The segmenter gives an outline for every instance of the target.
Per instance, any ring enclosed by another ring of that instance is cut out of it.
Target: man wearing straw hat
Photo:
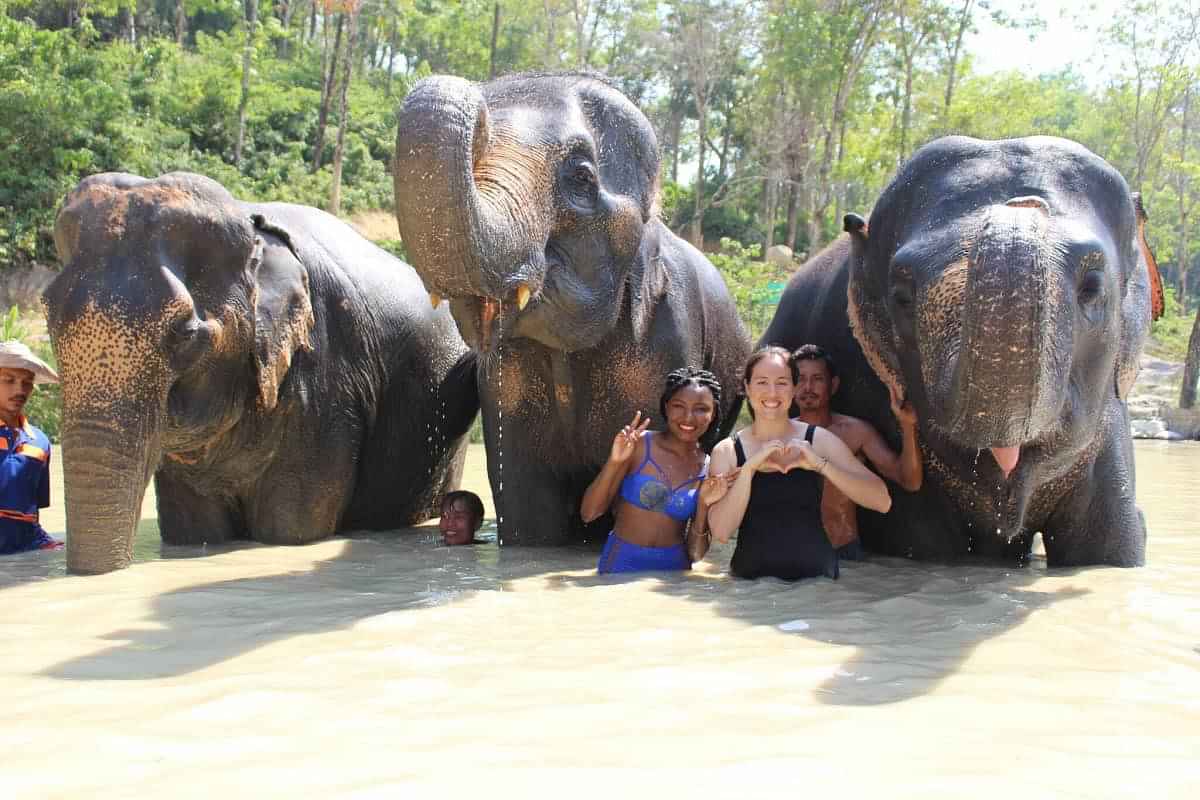
[[[46,534],[39,524],[39,509],[49,505],[50,476],[49,471],[50,445],[49,438],[26,419],[22,411],[33,392],[35,383],[56,383],[60,380],[54,370],[33,354],[27,346],[16,340],[0,342],[0,555],[32,550],[61,548],[62,543]]]

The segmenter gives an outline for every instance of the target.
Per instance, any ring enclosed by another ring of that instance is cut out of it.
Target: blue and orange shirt
[[[51,447],[48,437],[22,416],[16,429],[0,422],[0,555],[45,547],[49,543],[57,544],[47,536],[38,523],[38,510],[50,504],[50,478],[49,463]]]

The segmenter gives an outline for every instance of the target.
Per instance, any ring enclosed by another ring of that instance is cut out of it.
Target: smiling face
[[[672,436],[687,443],[699,442],[711,425],[716,411],[716,404],[711,391],[707,388],[694,383],[688,383],[679,388],[666,402],[666,420],[668,429]]]
[[[786,418],[796,387],[793,377],[793,370],[786,356],[781,353],[771,353],[756,361],[745,384],[746,395],[755,419],[771,419]]]
[[[0,419],[11,426],[15,425],[34,390],[34,373],[28,370],[11,368],[0,368]]]
[[[822,359],[810,359],[797,360],[798,377],[795,393],[795,402],[802,413],[808,412],[823,413],[829,410],[832,396],[836,391],[839,379],[830,375],[829,368]]]
[[[471,544],[474,539],[474,535],[482,523],[482,519],[472,510],[469,502],[463,497],[458,497],[446,503],[442,510],[438,525],[444,544],[450,546]]]

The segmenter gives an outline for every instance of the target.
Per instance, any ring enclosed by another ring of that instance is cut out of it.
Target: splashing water
[[[498,478],[495,502],[497,517],[498,543],[504,544],[502,532],[503,528],[503,491],[504,487],[503,474],[503,447],[504,443],[503,430],[503,343],[499,340],[496,345],[497,367],[497,471]],[[499,330],[503,331],[504,322],[503,318],[504,310],[501,303],[499,314]]]

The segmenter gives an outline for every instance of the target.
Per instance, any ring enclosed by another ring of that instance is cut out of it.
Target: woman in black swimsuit
[[[737,529],[738,539],[730,570],[737,577],[751,578],[770,576],[791,580],[821,575],[838,578],[837,554],[826,536],[821,520],[820,500],[822,477],[828,479],[857,504],[885,513],[892,502],[883,481],[859,462],[837,436],[828,431],[787,417],[797,378],[797,369],[787,349],[767,346],[752,355],[744,372],[744,388],[754,422],[751,427],[719,443],[713,452],[709,472],[725,474],[738,469],[737,477],[723,497],[709,509],[708,523],[713,536],[726,543]]]

